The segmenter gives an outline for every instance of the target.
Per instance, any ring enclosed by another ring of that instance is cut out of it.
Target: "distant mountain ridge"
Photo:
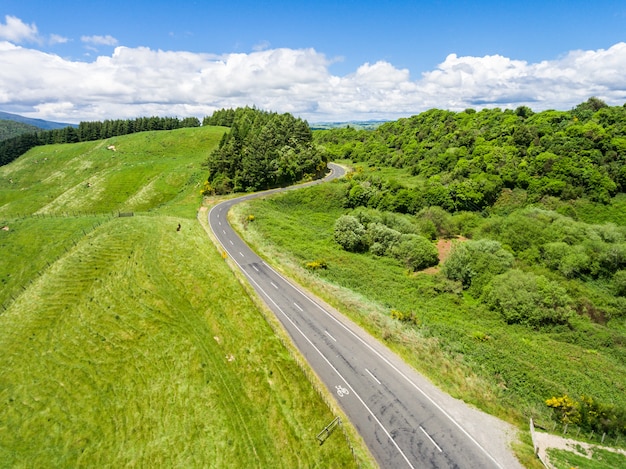
[[[47,130],[58,129],[70,126],[71,127],[77,127],[77,125],[68,123],[62,123],[37,119],[28,118],[20,115],[0,111],[0,120],[9,120],[26,124],[42,129]]]

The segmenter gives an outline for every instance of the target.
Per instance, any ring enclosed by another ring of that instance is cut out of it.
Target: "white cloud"
[[[19,18],[9,15],[5,15],[5,24],[0,23],[0,39],[11,41],[15,43],[30,42],[39,42],[38,30],[35,24],[27,25]]]
[[[51,34],[49,40],[50,45],[63,44],[69,42],[69,39],[65,37],[61,36],[57,34]]]
[[[271,49],[222,55],[157,50],[117,46],[111,55],[102,55],[91,61],[75,61],[8,42],[0,42],[0,110],[32,109],[28,116],[73,122],[154,115],[204,116],[219,108],[252,105],[265,109],[292,113],[312,121],[387,118],[392,119],[417,113],[434,107],[455,110],[468,108],[529,106],[533,109],[568,109],[594,95],[614,105],[626,102],[626,43],[619,43],[607,49],[571,52],[555,60],[531,63],[501,56],[463,57],[451,54],[435,69],[412,80],[409,70],[397,68],[385,61],[364,64],[346,76],[335,76],[329,70],[333,61],[313,49]],[[88,42],[94,44],[101,40],[92,36]],[[114,39],[106,35],[102,41],[112,43]]]
[[[81,41],[87,44],[96,45],[115,46],[119,43],[117,39],[109,35],[104,36],[98,35],[94,35],[92,36],[82,36]]]

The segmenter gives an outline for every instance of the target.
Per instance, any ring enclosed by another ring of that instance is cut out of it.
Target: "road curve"
[[[244,196],[217,204],[208,212],[209,225],[224,250],[238,266],[257,292],[281,322],[295,344],[330,391],[358,431],[381,467],[388,468],[507,468],[520,466],[511,456],[500,451],[495,454],[487,449],[488,443],[482,433],[490,430],[465,422],[461,424],[452,411],[447,410],[438,390],[412,370],[388,349],[346,318],[303,291],[298,286],[280,275],[251,250],[227,223],[227,213],[231,206],[242,201],[276,192],[318,183],[343,176],[344,171],[339,165],[330,164],[331,172],[325,179],[286,189],[278,189]]]

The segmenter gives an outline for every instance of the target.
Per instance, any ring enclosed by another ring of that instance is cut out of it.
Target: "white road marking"
[[[245,257],[245,255],[241,252],[238,253],[242,256],[240,257]]]
[[[257,265],[254,265],[252,266],[255,271],[259,272],[259,269],[255,266]]]
[[[301,312],[305,312],[304,311],[298,304],[294,302],[294,304],[298,310],[300,310]]]
[[[270,282],[273,287],[278,290],[278,286],[273,282]]]
[[[337,342],[337,341],[329,332],[325,330],[325,332],[324,330],[325,334],[329,336],[333,341]]]
[[[234,246],[234,242],[231,240],[229,240],[230,244]]]
[[[426,436],[431,442],[438,450],[439,452],[443,452],[441,448],[439,446],[433,439],[424,429],[421,425],[420,427],[420,429]]]
[[[223,234],[226,235],[226,231],[224,230],[222,230]]]
[[[379,385],[382,384],[366,367],[365,370]]]

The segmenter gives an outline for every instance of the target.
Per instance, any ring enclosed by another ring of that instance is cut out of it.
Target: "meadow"
[[[0,467],[350,467],[373,464],[348,422],[321,447],[315,437],[337,414],[309,381],[294,352],[287,348],[215,248],[197,217],[202,201],[200,190],[206,174],[202,167],[208,152],[217,145],[225,128],[203,128],[141,133],[102,141],[37,147],[9,165],[0,167],[0,226],[7,228],[0,232],[0,368]]]

